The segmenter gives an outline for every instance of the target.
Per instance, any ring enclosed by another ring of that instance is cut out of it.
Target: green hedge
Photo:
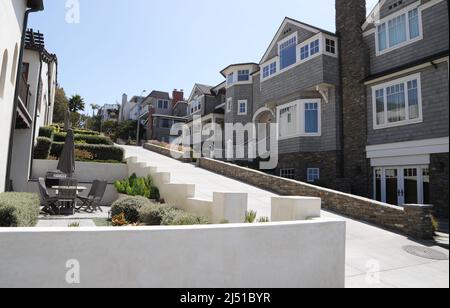
[[[38,136],[36,145],[34,149],[34,159],[40,159],[44,160],[48,159],[49,153],[50,155],[50,150],[52,146],[52,140],[48,138],[44,137],[39,137]]]
[[[85,135],[75,134],[74,137],[75,142],[80,141],[84,142],[88,144],[97,145],[113,145],[113,143],[110,138],[102,136],[94,135]],[[65,142],[66,137],[67,133],[55,133],[53,139],[56,142]]]
[[[0,193],[0,227],[33,227],[37,224],[40,211],[40,200],[37,194],[21,193]]]
[[[74,132],[74,134],[84,135],[99,136],[100,134],[99,132],[87,130],[77,129],[73,130]]]
[[[54,132],[54,128],[50,127],[40,127],[39,132],[39,137],[45,137],[47,138],[52,139]]]
[[[99,145],[79,144],[75,144],[76,149],[83,150],[89,152],[93,155],[93,161],[113,161],[122,162],[124,159],[124,150],[120,147],[105,145]],[[58,159],[60,157],[64,146],[64,142],[53,142],[50,154]]]
[[[138,178],[135,174],[126,179],[122,181],[115,181],[115,187],[118,193],[127,195],[132,196],[142,196],[151,199],[156,200],[160,200],[160,193],[158,188],[154,184],[152,177],[150,176]]]

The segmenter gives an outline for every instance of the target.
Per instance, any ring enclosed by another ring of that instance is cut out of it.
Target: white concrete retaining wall
[[[171,183],[171,174],[167,172],[158,172],[158,168],[153,166],[149,166],[145,163],[140,163],[136,157],[127,157],[128,176],[135,174],[140,177],[144,177],[151,175],[155,184],[160,191],[161,198],[168,204],[172,206],[183,210],[187,212],[199,215],[204,217],[214,224],[218,224],[223,222],[236,223],[244,223],[245,217],[248,207],[248,194],[227,192],[214,192],[213,196],[213,200],[200,199],[195,197],[196,188],[194,184],[184,183]]]
[[[91,163],[87,162],[76,162],[76,170],[74,176],[79,181],[80,185],[89,188],[80,195],[87,195],[92,185],[91,183],[95,180],[103,180],[108,181],[109,185],[102,201],[102,205],[110,205],[119,198],[113,183],[116,181],[125,179],[128,175],[128,166],[125,164]],[[33,160],[32,175],[33,181],[28,183],[28,192],[33,192],[38,193],[37,179],[40,177],[45,177],[48,171],[56,170],[58,162],[49,160]]]
[[[170,227],[71,229],[0,229],[0,287],[165,287],[188,288],[227,288],[326,287],[344,287],[345,262],[345,222],[332,220],[309,221],[280,223],[178,227]],[[77,270],[79,264],[80,284],[68,284],[65,278]]]
[[[285,221],[291,221],[306,220],[321,217],[321,199],[312,197],[272,197],[271,208],[271,213],[272,221],[276,222]]]

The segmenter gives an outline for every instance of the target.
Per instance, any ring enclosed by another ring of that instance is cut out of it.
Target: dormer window
[[[250,79],[250,71],[248,70],[239,70],[238,73],[238,82],[242,82],[249,81]]]
[[[292,36],[294,37],[289,38],[284,42],[280,44],[279,45],[280,67],[281,71],[282,70],[296,63],[297,55],[296,51],[297,41],[297,36]]]
[[[268,78],[268,77],[273,75],[276,74],[277,70],[277,62],[274,62],[268,65],[263,67],[263,78]]]
[[[384,53],[406,45],[420,39],[422,35],[421,22],[421,14],[418,8],[406,11],[403,11],[393,17],[389,17],[380,23],[377,27],[376,32],[377,54],[379,55]]]
[[[311,56],[312,56],[319,53],[320,51],[320,40],[318,39],[316,40],[312,42],[311,41],[310,48],[310,52]]]

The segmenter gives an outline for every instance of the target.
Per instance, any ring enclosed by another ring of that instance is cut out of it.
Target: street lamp
[[[140,144],[140,122],[141,116],[142,104],[144,100],[143,96],[146,92],[146,90],[143,90],[139,98],[138,99],[138,107],[137,105],[138,111],[137,128],[137,134],[136,138],[137,142],[137,146],[141,145]]]

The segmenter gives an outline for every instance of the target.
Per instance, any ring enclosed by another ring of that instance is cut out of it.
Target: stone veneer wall
[[[449,153],[442,154],[431,154],[430,175],[430,194],[431,202],[434,206],[434,209],[437,216],[447,218],[448,220],[449,214]]]
[[[320,197],[322,200],[322,207],[340,214],[377,225],[419,239],[432,239],[433,233],[431,219],[432,206],[407,205],[403,208],[393,206],[365,198],[319,187],[305,183],[281,178],[258,171],[206,158],[200,158],[198,163],[201,168],[214,172],[281,195],[293,195],[315,197]]]
[[[367,139],[367,126],[366,91],[363,81],[369,74],[369,63],[368,50],[364,42],[362,30],[362,26],[366,19],[366,0],[336,0],[336,31],[339,38],[340,61],[342,96],[342,111],[343,163],[344,177],[351,180],[352,189],[352,193],[362,196],[369,196],[369,175],[370,169],[365,150]]]
[[[144,149],[172,158],[174,158],[171,154],[171,150],[164,147],[163,147],[149,143],[147,143],[144,145]],[[179,154],[181,158],[177,159],[178,160],[185,163],[189,163],[193,161],[192,160],[191,158],[185,158],[183,157],[184,153],[182,152],[175,152]]]

